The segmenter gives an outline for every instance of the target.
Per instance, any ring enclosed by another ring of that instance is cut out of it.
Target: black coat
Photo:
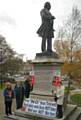
[[[24,83],[25,95],[26,99],[27,97],[28,99],[30,94],[31,88],[29,81],[26,80]]]
[[[12,100],[14,97],[14,93],[12,89],[9,89],[5,88],[3,93],[5,102],[12,102]],[[11,95],[12,96],[9,95],[10,93]]]
[[[16,105],[17,109],[22,108],[22,106],[24,98],[24,87],[22,86],[18,86],[16,85],[14,89],[14,91],[16,99]]]
[[[21,102],[24,98],[24,87],[22,86],[18,87],[17,84],[14,89],[15,96],[17,100],[21,100]]]
[[[39,35],[39,36],[47,38],[53,38],[54,36],[53,22],[53,20],[54,18],[48,10],[44,8],[44,9],[41,10],[40,15],[41,13],[42,23],[40,27],[37,32]]]

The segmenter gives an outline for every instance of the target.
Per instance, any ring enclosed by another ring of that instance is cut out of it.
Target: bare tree
[[[70,44],[70,49],[71,51],[70,62],[74,61],[73,60],[73,51],[79,48],[80,46],[81,48],[81,13],[78,9],[77,7],[73,7],[71,15],[68,17],[65,27],[66,35],[67,40],[69,40]]]
[[[76,7],[74,6],[72,10],[72,13],[68,16],[66,21],[64,25],[62,25],[64,26],[60,28],[56,39],[57,39],[57,40],[54,45],[55,45],[56,49],[56,51],[60,54],[58,55],[63,55],[61,56],[66,58],[65,59],[70,65],[74,63],[76,60],[75,58],[74,60],[74,52],[78,50],[81,50],[81,14],[80,10]],[[72,76],[72,72],[68,72],[69,79],[68,83],[68,87],[67,96],[68,98],[70,86],[71,84]],[[58,46],[58,50],[57,48]]]

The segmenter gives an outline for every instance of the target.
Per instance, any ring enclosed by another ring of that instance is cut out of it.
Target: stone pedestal
[[[57,75],[61,77],[61,66],[63,65],[63,61],[59,59],[58,55],[56,53],[52,52],[49,53],[47,52],[43,53],[37,53],[35,58],[32,62],[34,66],[34,71],[36,80],[35,83],[33,91],[33,93],[43,95],[52,95],[52,81],[54,76]]]

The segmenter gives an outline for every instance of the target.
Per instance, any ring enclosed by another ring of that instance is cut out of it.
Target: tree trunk
[[[64,106],[63,104],[64,107],[64,111],[66,109],[67,105],[69,102],[70,89],[71,85],[71,79],[69,79],[68,84],[67,91],[65,92],[64,101]]]

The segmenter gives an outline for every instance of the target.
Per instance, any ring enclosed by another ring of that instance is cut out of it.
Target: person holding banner
[[[31,78],[29,73],[28,72],[25,78],[26,80],[24,82],[24,87],[25,97],[28,98],[29,98],[31,90],[31,87],[30,82]]]
[[[54,95],[54,99],[57,104],[57,110],[56,117],[59,119],[63,117],[63,108],[64,96],[64,92],[65,88],[62,83],[61,81],[57,81],[59,82],[58,86],[54,86],[54,90],[53,88],[52,93]]]

